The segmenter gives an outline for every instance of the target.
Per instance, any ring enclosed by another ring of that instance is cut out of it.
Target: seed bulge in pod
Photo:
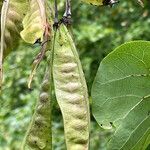
[[[44,80],[44,82],[42,84],[42,90],[46,92],[49,90],[49,85],[50,87],[49,82],[48,80]]]
[[[44,92],[40,94],[40,101],[45,103],[46,102],[47,102],[49,97],[47,93],[45,92]]]

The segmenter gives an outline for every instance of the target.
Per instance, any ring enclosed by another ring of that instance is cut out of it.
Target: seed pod
[[[19,43],[19,39],[20,37],[19,33],[22,29],[22,18],[23,18],[28,6],[27,7],[28,2],[25,0],[19,0],[21,1],[15,0],[4,0],[2,5],[2,1],[0,4],[1,10],[1,20],[0,24],[1,28],[0,33],[1,38],[0,43],[0,89],[2,85],[3,72],[2,74],[2,66],[3,60],[11,51],[15,50]]]
[[[88,150],[89,144],[89,125],[90,121],[89,106],[88,96],[86,83],[77,51],[76,50],[74,43],[65,25],[61,24],[56,33],[54,45],[54,50],[53,71],[53,77],[56,97],[62,113],[64,122],[65,137],[66,141],[67,149],[70,150]]]
[[[37,103],[35,111],[30,125],[25,138],[23,145],[22,150],[29,150],[33,149],[40,150],[49,150],[53,149],[51,147],[51,111],[50,98],[49,94],[50,92],[50,77],[48,69],[45,76],[45,77],[42,84],[41,91],[39,98],[39,100]]]
[[[1,15],[1,29],[0,34],[1,32],[1,44],[3,45],[4,53],[4,57],[5,57],[12,51],[10,50],[15,50],[16,46],[18,45],[20,36],[19,33],[22,29],[23,28],[22,23],[23,18],[26,13],[28,6],[28,2],[25,0],[19,0],[21,1],[13,0],[3,0],[3,6],[1,1],[0,3],[0,9],[2,6]],[[3,42],[2,40],[3,38]]]

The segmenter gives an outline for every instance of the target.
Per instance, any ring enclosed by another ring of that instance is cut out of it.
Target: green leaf
[[[3,56],[6,57],[11,51],[15,49],[19,42],[19,40],[18,40],[20,36],[19,33],[22,29],[22,20],[27,9],[27,4],[28,4],[26,0],[19,0],[21,1],[15,0],[8,0],[3,2],[1,13],[1,29],[0,34],[1,32],[0,52],[0,78],[3,78],[2,77],[2,64]],[[1,86],[1,82],[0,84]],[[1,80],[3,79],[0,79]]]
[[[150,42],[142,41],[135,41],[124,44],[108,55],[101,63],[96,76],[92,89],[93,109],[93,113],[99,125],[105,129],[110,128],[114,128],[115,132],[108,143],[108,150],[129,150],[133,148],[138,144],[142,143],[146,148],[150,142],[150,141],[144,140],[148,138],[150,130]]]
[[[150,130],[147,130],[147,132],[145,134],[138,142],[132,149],[133,150],[146,150],[147,146],[148,144],[149,146],[150,136]]]
[[[46,22],[45,5],[45,1],[41,0],[31,0],[30,3],[30,7],[27,14],[24,19],[23,22],[24,30],[20,33],[23,40],[27,42],[27,43],[31,43],[31,44],[35,43],[39,38],[42,42],[43,38],[43,37],[45,30]]]

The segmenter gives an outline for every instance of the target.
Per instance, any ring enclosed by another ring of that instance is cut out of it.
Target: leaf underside
[[[93,114],[99,124],[105,129],[114,127],[115,131],[112,136],[108,143],[108,150],[128,150],[132,149],[134,150],[138,147],[147,147],[150,143],[149,137],[150,133],[150,42],[142,41],[133,41],[125,44],[119,47],[114,51],[107,56],[101,63],[99,68],[92,88],[93,110]]]

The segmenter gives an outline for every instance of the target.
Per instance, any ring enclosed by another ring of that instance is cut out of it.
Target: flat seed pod
[[[41,0],[30,0],[30,7],[28,12],[23,21],[23,24],[24,30],[20,33],[22,38],[24,38],[22,39],[28,43],[34,44],[36,41],[40,39],[41,41],[43,40],[43,36],[45,31],[46,22],[45,9],[45,1]]]
[[[3,3],[1,13],[1,28],[0,32],[1,36],[0,47],[0,78],[1,78],[0,80],[2,80],[2,64],[3,56],[6,57],[13,49],[14,51],[19,42],[19,37],[20,37],[19,33],[22,29],[22,20],[26,12],[28,4],[26,0],[4,0]],[[1,87],[1,82],[0,85]]]
[[[16,46],[18,42],[18,38],[20,37],[19,33],[22,29],[22,21],[26,12],[28,6],[28,2],[25,0],[19,0],[21,1],[13,0],[8,0],[3,2],[3,6],[1,1],[0,5],[1,4],[2,5],[1,16],[1,32],[0,30],[1,36],[1,42],[3,46],[4,50],[4,57]],[[3,39],[3,44],[2,42]]]
[[[47,71],[41,87],[41,92],[39,98],[39,102],[38,100],[37,104],[33,117],[25,138],[23,145],[22,150],[33,150],[31,149],[40,150],[50,150],[52,149],[51,140],[51,105],[50,95],[49,97],[50,89],[50,73],[48,69]]]
[[[54,51],[53,72],[53,77],[56,97],[62,113],[64,122],[65,137],[66,141],[67,149],[70,150],[88,150],[89,144],[89,124],[90,120],[89,107],[87,88],[84,76],[79,58],[73,41],[65,25],[61,24],[56,33],[56,35],[54,45]]]

